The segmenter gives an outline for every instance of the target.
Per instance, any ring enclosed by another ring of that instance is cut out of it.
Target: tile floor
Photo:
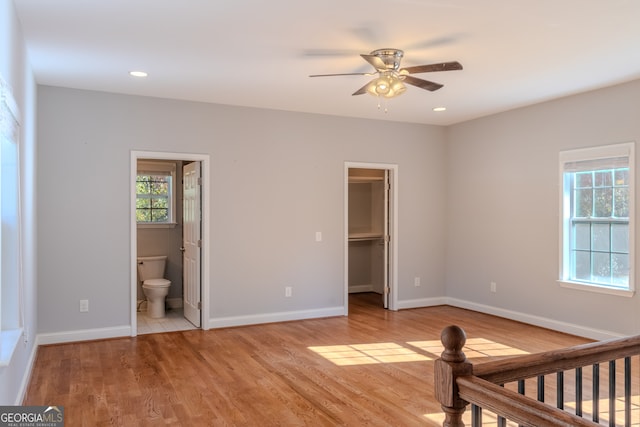
[[[194,325],[184,318],[183,312],[183,308],[173,308],[166,311],[166,314],[164,318],[154,319],[148,316],[146,311],[137,312],[137,334],[143,334],[158,333],[182,330],[197,329]]]

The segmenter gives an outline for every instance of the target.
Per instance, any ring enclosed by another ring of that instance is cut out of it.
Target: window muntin
[[[153,162],[139,162],[136,180],[136,221],[139,225],[152,224],[175,224],[174,205],[174,193],[175,171],[176,167],[175,163]]]
[[[626,291],[633,290],[633,223],[630,219],[633,206],[633,183],[632,179],[633,151],[633,144],[619,144],[619,145],[561,153],[562,199],[562,236],[560,281]]]
[[[171,203],[172,183],[171,176],[146,174],[138,174],[136,181],[136,190],[137,194],[136,201],[136,219],[138,223],[167,223],[171,222]]]

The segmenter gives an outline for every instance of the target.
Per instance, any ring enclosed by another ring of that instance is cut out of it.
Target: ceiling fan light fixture
[[[381,96],[387,98],[392,98],[398,96],[404,92],[405,92],[406,88],[403,82],[396,75],[384,75],[371,81],[367,87],[367,92],[373,96],[377,97]]]

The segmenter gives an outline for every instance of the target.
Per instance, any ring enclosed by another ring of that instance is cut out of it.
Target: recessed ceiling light
[[[439,112],[446,111],[446,107],[434,107],[433,110],[435,112]]]
[[[137,77],[147,77],[148,75],[146,72],[142,71],[131,71],[128,73],[132,76]]]

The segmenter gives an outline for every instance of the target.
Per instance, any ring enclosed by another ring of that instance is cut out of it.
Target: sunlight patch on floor
[[[439,357],[443,350],[443,346],[439,340],[432,340],[428,341],[416,341],[406,342],[407,346],[396,343],[344,344],[345,345],[313,346],[308,348],[337,365],[342,366],[383,363],[412,362],[434,360]],[[529,354],[525,351],[489,340],[481,338],[468,339],[463,349],[468,359],[486,357],[511,356]],[[409,347],[414,347],[417,351]]]
[[[631,426],[640,426],[640,396],[634,394],[631,398]],[[623,397],[615,400],[615,414],[614,414],[616,425],[624,424],[625,416],[625,405]],[[604,398],[599,400],[599,422],[609,424],[609,399]],[[583,400],[582,405],[582,409],[583,417],[590,419],[592,419],[593,409],[593,400]],[[575,414],[576,402],[565,402],[565,408]]]
[[[472,338],[467,340],[466,344],[462,349],[468,359],[487,357],[491,357],[512,356],[530,354],[526,351],[483,338]],[[444,349],[442,343],[438,340],[430,340],[428,341],[415,341],[406,343],[431,354],[438,358]]]
[[[336,345],[326,346],[313,346],[308,348],[318,354],[330,361],[339,366],[386,363],[411,362],[428,361],[433,359],[418,353],[408,348],[395,343],[372,343],[370,344]]]

